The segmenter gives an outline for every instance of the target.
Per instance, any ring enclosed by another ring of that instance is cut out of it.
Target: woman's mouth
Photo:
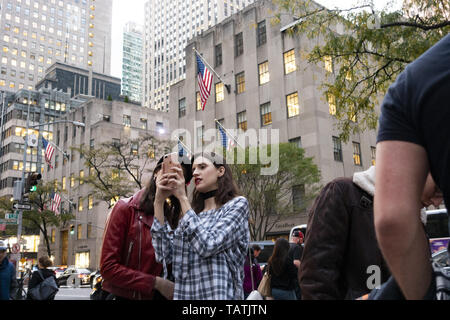
[[[197,178],[194,180],[196,186],[197,185],[202,181],[202,180],[203,179]]]

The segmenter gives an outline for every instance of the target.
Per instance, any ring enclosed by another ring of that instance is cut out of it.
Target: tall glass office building
[[[143,31],[142,26],[132,22],[130,22],[125,25],[123,33],[123,48],[122,71],[122,95],[127,97],[132,101],[142,103],[142,76],[143,36]]]

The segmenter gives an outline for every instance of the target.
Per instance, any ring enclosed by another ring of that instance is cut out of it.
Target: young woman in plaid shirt
[[[172,264],[175,281],[174,294],[174,300],[238,300],[244,298],[242,283],[245,257],[249,241],[249,231],[248,227],[249,209],[247,199],[238,195],[238,190],[233,180],[231,170],[222,157],[213,153],[202,153],[194,156],[192,160],[192,169],[195,185],[192,206],[187,197],[184,178],[180,168],[175,168],[176,173],[168,173],[159,175],[157,179],[157,192],[155,198],[155,219],[152,227],[153,245],[155,249],[156,259],[164,264]],[[179,199],[182,209],[182,213],[177,227],[173,232],[165,220],[162,208],[165,200],[169,195],[173,195]]]

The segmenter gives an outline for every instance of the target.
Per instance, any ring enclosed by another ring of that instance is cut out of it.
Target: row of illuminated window
[[[334,160],[338,162],[343,162],[343,158],[342,145],[341,139],[339,137],[333,136],[332,139]],[[361,166],[363,165],[362,158],[361,146],[359,142],[354,142],[353,140],[352,145],[353,154],[352,156],[354,165]],[[372,146],[370,148],[371,159],[370,160],[372,165],[375,165],[376,159],[376,147]]]
[[[139,124],[137,127],[144,130],[148,130],[148,120],[145,118],[140,118],[139,120]],[[130,115],[123,115],[123,120],[122,122],[123,126],[127,127],[131,127],[132,126],[131,117]],[[164,126],[163,122],[156,121],[156,131],[162,133],[164,130]]]
[[[17,3],[25,5],[37,9],[41,8],[44,12],[45,11],[53,9],[55,8],[48,5],[50,4],[57,5],[60,7],[64,7],[64,1],[60,0],[59,1],[53,0],[48,0],[44,2],[44,4],[40,3],[39,1],[25,0],[16,0]],[[8,11],[13,9],[12,4],[9,0],[5,6],[5,7]],[[67,4],[67,9],[70,9],[72,6],[77,12],[78,8],[78,7],[74,5]],[[87,0],[81,0],[82,5],[86,5],[87,4]],[[20,9],[20,5],[16,5],[16,12],[21,10]],[[75,0],[77,4],[78,3],[80,2],[79,0]]]
[[[287,95],[285,100],[286,106],[287,117],[291,118],[300,114],[300,109],[298,92],[294,92]],[[272,124],[271,106],[270,101],[260,106],[261,126]],[[180,118],[186,115],[186,98],[179,99],[178,108],[178,114],[179,118]],[[245,130],[247,129],[247,123],[245,113],[247,111],[243,111],[241,117],[246,120],[239,121],[239,115],[238,118],[238,128]],[[202,104],[200,92],[196,92],[196,110],[198,111],[202,110]]]
[[[15,128],[14,126],[5,130],[2,134],[2,139],[5,139],[11,136],[25,137],[27,135],[27,131],[26,128],[17,126]],[[53,140],[53,132],[44,131],[40,133],[42,134],[42,136],[47,140]],[[28,129],[28,135],[32,135],[33,134],[37,136],[39,136],[39,131],[34,129]]]
[[[63,35],[63,31],[59,29],[55,29],[55,28],[51,26],[47,26],[43,24],[37,24],[39,23],[34,21],[30,23],[32,27],[37,30],[39,29],[44,32],[48,32],[52,34],[56,33],[59,37]],[[66,27],[65,25],[66,30],[75,31],[73,32],[78,32],[84,36],[86,29],[83,27],[78,27],[77,25],[66,22]],[[24,19],[22,24],[27,28],[30,24],[29,20],[25,19]],[[5,30],[9,31],[11,27],[10,23],[5,23]],[[14,17],[14,23],[21,24],[19,17]],[[62,21],[58,19],[58,28],[63,28]],[[19,33],[19,29],[17,26],[12,29],[17,34]],[[6,13],[6,18],[8,21],[11,20],[11,16]],[[90,23],[88,28],[92,29],[94,28],[94,24]],[[51,21],[54,18],[50,18]],[[54,21],[51,23],[54,24]]]
[[[57,46],[62,47],[64,42],[64,48],[69,40],[54,39],[53,37],[46,37],[46,35],[40,34],[39,35],[35,32],[31,32],[31,39],[39,39],[40,43],[40,51],[45,52],[43,43],[48,39],[48,44],[52,45],[54,44]],[[2,38],[5,42],[19,45],[19,38],[14,36],[10,36],[9,34],[4,34]],[[84,53],[84,37],[79,38],[81,44],[78,46],[71,41],[70,42],[72,45],[72,50],[78,52]],[[22,39],[20,43],[24,48],[28,47],[28,39]],[[37,49],[37,43],[32,40],[30,47],[32,49]],[[89,47],[93,47],[94,45],[92,41],[89,41],[88,44]],[[24,29],[23,34],[24,36],[28,36],[28,31]],[[78,37],[75,35],[72,36],[73,40],[77,42]],[[67,46],[67,49],[70,49],[70,46]],[[2,50],[5,51],[5,49]]]
[[[36,66],[32,63],[28,63],[28,68],[27,65],[27,61],[23,61],[12,58],[8,59],[8,57],[2,55],[1,60],[1,64],[4,65],[10,65],[13,67],[18,67],[22,69],[27,69],[30,71],[34,71]],[[47,65],[51,65],[53,61],[51,57],[47,57],[46,61],[45,61]],[[43,55],[38,57],[38,62],[40,63],[44,63],[44,59]],[[37,66],[39,73],[43,73],[44,70],[42,64],[41,66]],[[71,57],[71,61],[75,63],[76,61],[77,63],[77,56],[73,55]],[[81,64],[84,60],[84,57],[79,57],[79,61]],[[62,61],[62,57],[60,58],[56,58],[55,61]]]

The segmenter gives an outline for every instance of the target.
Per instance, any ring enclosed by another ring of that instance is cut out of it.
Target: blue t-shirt
[[[416,60],[407,66],[390,87],[382,103],[377,142],[392,140],[411,142],[423,146],[427,153],[433,178],[444,194],[445,203],[450,206],[450,34],[444,37]]]

